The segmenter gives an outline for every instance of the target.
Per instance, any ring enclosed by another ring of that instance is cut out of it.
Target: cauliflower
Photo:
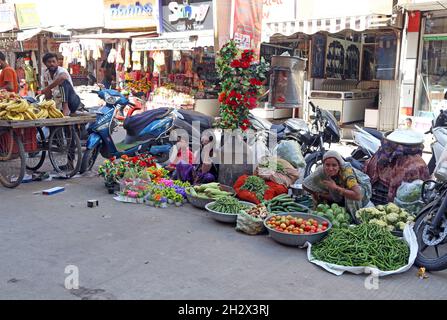
[[[406,223],[404,222],[398,222],[397,227],[399,230],[403,231],[405,229]]]
[[[399,215],[396,213],[392,212],[390,213],[386,216],[386,220],[390,223],[392,224],[398,221],[399,219]]]
[[[387,227],[388,231],[392,232],[393,230],[394,232],[395,228],[393,225],[388,225]]]
[[[410,223],[414,221],[414,217],[412,215],[408,215],[406,221],[408,223]]]
[[[388,213],[397,213],[397,215],[400,211],[400,208],[396,205],[394,203],[390,203],[385,206],[385,211]]]
[[[375,207],[377,208],[376,209],[380,211],[385,211],[385,207],[383,205],[379,205]]]
[[[373,219],[369,221],[370,224],[374,224],[382,227],[387,227],[387,223],[385,221],[376,219]]]
[[[399,219],[403,221],[407,221],[406,220],[408,216],[408,213],[404,210],[400,210],[402,211],[399,214]]]

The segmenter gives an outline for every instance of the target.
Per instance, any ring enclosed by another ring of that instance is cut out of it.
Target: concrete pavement
[[[123,204],[115,201],[106,191],[100,178],[92,176],[65,180],[24,184],[13,190],[0,188],[1,213],[0,234],[0,299],[432,299],[447,298],[447,271],[429,274],[429,280],[420,280],[416,275],[417,269],[413,268],[406,273],[379,279],[379,290],[366,290],[365,285],[366,276],[346,274],[339,277],[333,275],[307,261],[305,250],[282,246],[265,236],[250,236],[239,233],[231,226],[219,223],[208,217],[205,211],[197,210],[189,205],[179,208],[157,209],[143,205]],[[78,267],[80,290],[67,290],[64,286],[67,276],[73,275],[73,269],[65,269],[71,265]],[[33,192],[56,186],[65,186],[65,192],[51,196],[37,195]],[[99,199],[99,208],[87,208],[88,199]]]

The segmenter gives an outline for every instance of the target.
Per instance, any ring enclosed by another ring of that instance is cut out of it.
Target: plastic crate
[[[25,128],[23,129],[14,129],[14,132],[17,136],[23,142],[25,152],[29,153],[34,152],[38,149],[37,138],[37,128]],[[10,143],[11,135],[7,134],[2,134],[0,138],[0,145],[2,150],[8,150]],[[19,150],[17,145],[14,142],[12,154],[18,154]]]
[[[372,194],[371,201],[372,201],[374,205],[385,205],[389,203],[388,198],[388,188],[380,182],[376,182],[372,187]]]

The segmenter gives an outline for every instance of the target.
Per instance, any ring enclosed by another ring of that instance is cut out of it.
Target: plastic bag
[[[435,176],[438,180],[442,181],[447,180],[447,149],[445,149],[441,155],[441,156],[438,161],[438,163],[435,170]]]
[[[288,140],[286,141],[282,141],[276,146],[274,150],[274,154],[278,157],[283,159],[287,161],[296,168],[303,168],[307,165],[301,152],[301,148],[297,141]]]
[[[251,216],[244,211],[241,211],[238,216],[237,219],[236,230],[239,231],[243,232],[250,235],[257,235],[262,233],[265,232],[264,220],[260,218],[256,218]]]
[[[361,266],[357,267],[351,267],[343,266],[332,264],[317,260],[312,256],[312,245],[308,242],[307,256],[309,261],[323,268],[329,272],[339,276],[346,272],[350,272],[356,274],[372,274],[381,277],[394,274],[403,273],[407,271],[411,268],[415,261],[418,251],[418,244],[417,240],[416,235],[413,230],[413,226],[407,225],[404,230],[403,235],[404,240],[408,245],[410,249],[410,253],[407,265],[393,271],[382,271],[376,268],[370,267]]]
[[[291,185],[298,179],[299,175],[299,171],[292,166],[288,161],[274,157],[264,157],[261,161],[255,171],[255,175],[259,176],[265,180],[269,180],[279,184],[284,185],[287,189]]]
[[[403,182],[397,190],[396,194],[396,198],[402,202],[410,203],[413,202],[417,201],[421,199],[422,187],[423,181],[421,180],[416,180],[412,182]]]
[[[419,200],[412,202],[406,202],[402,201],[397,198],[396,197],[394,203],[402,209],[403,209],[409,213],[415,215],[417,215],[423,207],[424,206],[424,202],[420,200]]]

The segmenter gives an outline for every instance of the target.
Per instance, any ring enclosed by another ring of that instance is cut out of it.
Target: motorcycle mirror
[[[436,181],[432,180],[428,180],[424,182],[422,186],[422,192],[421,196],[424,203],[428,203],[432,201],[436,197],[436,193],[435,190],[438,184]]]

